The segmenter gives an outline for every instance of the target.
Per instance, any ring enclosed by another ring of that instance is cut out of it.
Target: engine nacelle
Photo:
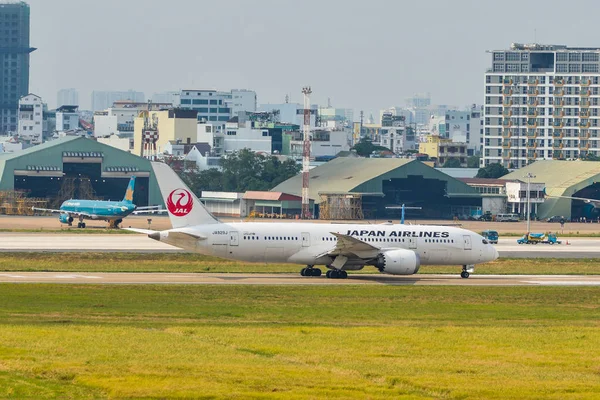
[[[68,214],[60,214],[59,217],[59,221],[64,224],[71,224],[73,221],[73,217]]]
[[[378,255],[374,265],[378,268],[380,272],[395,275],[411,275],[418,272],[420,265],[420,256],[413,251],[405,249],[395,249],[382,252]]]

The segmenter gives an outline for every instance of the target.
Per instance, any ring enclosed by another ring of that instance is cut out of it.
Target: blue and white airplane
[[[135,184],[135,176],[132,176],[130,180],[124,197],[122,201],[82,200],[76,199],[72,199],[64,201],[58,210],[33,207],[33,210],[54,213],[59,213],[59,222],[72,226],[73,220],[78,219],[78,228],[86,228],[85,219],[108,221],[110,228],[118,228],[123,219],[134,212],[137,208],[133,201],[133,196]],[[142,207],[138,209],[150,209],[154,207]]]

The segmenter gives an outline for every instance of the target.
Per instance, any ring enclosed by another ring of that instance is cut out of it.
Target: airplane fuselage
[[[212,224],[162,231],[157,239],[172,245],[203,254],[239,261],[275,263],[290,263],[308,265],[330,265],[334,259],[329,254],[336,247],[337,239],[332,232],[350,236],[377,248],[374,253],[398,249],[413,250],[419,257],[422,265],[472,265],[493,260],[498,257],[495,248],[482,237],[474,232],[455,227],[416,225],[390,225],[295,223],[228,223]],[[366,261],[356,260],[345,263],[343,270],[361,269]],[[365,252],[364,258],[371,257]],[[176,235],[183,231],[186,235]],[[195,239],[187,235],[196,235]]]
[[[124,218],[135,210],[135,205],[120,201],[82,200],[73,199],[64,201],[60,207],[60,210],[66,213],[84,213],[93,216],[89,219],[104,220],[112,220]]]

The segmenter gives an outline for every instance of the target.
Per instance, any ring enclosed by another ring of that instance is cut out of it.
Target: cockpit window
[[[486,239],[482,239],[482,243],[485,244],[489,244],[489,243]]]

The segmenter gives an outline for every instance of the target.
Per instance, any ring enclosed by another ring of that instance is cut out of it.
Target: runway
[[[82,252],[86,251],[95,252],[183,252],[180,249],[151,239],[144,235],[127,234],[59,234],[17,233],[0,233],[0,252],[29,252],[33,251],[54,252]],[[596,239],[575,238],[571,239],[563,238],[563,244],[557,245],[540,244],[536,245],[518,245],[515,238],[502,238],[496,246],[502,258],[600,258],[600,240]]]
[[[302,277],[297,274],[257,274],[165,273],[68,273],[46,272],[12,272],[10,273],[0,273],[0,283],[42,283],[65,284],[173,284],[196,285],[304,285],[308,286],[321,285],[383,285],[468,286],[600,286],[600,276],[564,275],[473,275],[468,279],[462,279],[458,275],[440,274],[429,274],[405,276],[395,276],[372,274],[350,274],[347,279],[328,279],[323,276],[319,277]]]

